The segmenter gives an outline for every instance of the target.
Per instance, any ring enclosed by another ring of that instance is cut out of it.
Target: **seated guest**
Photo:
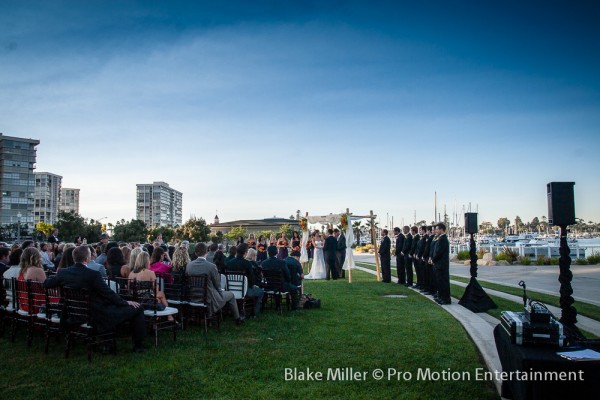
[[[10,249],[7,247],[0,247],[0,275],[3,275],[9,268]]]
[[[171,274],[171,266],[164,262],[166,255],[168,258],[168,255],[162,247],[158,247],[154,249],[154,250],[150,259],[150,264],[149,269],[167,280],[168,284],[172,282],[170,272]]]
[[[44,282],[44,286],[48,288],[60,286],[67,286],[77,288],[87,289],[90,295],[92,318],[96,328],[100,333],[112,330],[118,325],[124,322],[130,321],[133,333],[134,352],[144,352],[143,341],[146,333],[143,309],[138,302],[125,301],[109,288],[99,274],[86,267],[90,259],[90,249],[86,246],[79,246],[72,252],[75,263],[72,267],[61,269],[56,275],[51,277]]]
[[[46,275],[44,272],[42,264],[42,258],[40,252],[37,248],[33,247],[27,247],[23,252],[21,256],[20,263],[20,270],[18,280],[30,280],[42,282],[46,280]]]
[[[147,252],[142,251],[136,259],[132,270],[127,279],[134,279],[138,281],[150,281],[155,282],[157,279],[155,273],[149,269],[150,261],[150,257]],[[168,302],[163,292],[157,289],[156,294],[156,299],[158,302],[168,308]],[[169,315],[168,319],[173,321],[173,317]]]
[[[2,277],[6,279],[18,278],[21,269],[20,264],[20,260],[23,250],[19,247],[11,250],[8,262],[9,266],[10,265],[9,269],[5,271]],[[13,299],[11,290],[5,290],[5,294],[7,303],[12,306],[12,301]]]
[[[284,260],[276,258],[278,251],[277,246],[270,246],[268,249],[268,259],[264,261],[261,265],[262,271],[275,270],[279,270],[283,271],[284,285],[284,290],[288,290],[292,298],[292,310],[298,309],[299,300],[298,287],[292,284],[290,272]]]
[[[41,243],[40,248],[40,254],[42,258],[42,264],[45,269],[50,269],[48,270],[54,271],[55,270],[55,266],[51,259],[51,244],[47,243]]]
[[[284,260],[290,272],[291,283],[299,288],[302,284],[303,276],[304,278],[303,270],[302,266],[295,256],[287,256]]]
[[[57,271],[61,269],[62,268],[66,268],[71,266],[75,264],[72,254],[75,247],[71,244],[66,244],[63,250],[62,257],[61,255],[60,261],[57,268]]]
[[[141,246],[139,247],[135,247],[135,248],[131,250],[129,258],[123,260],[127,261],[127,266],[126,264],[127,269],[126,276],[123,277],[128,277],[132,270],[136,260],[140,253],[145,252]]]
[[[197,276],[206,275],[208,278],[208,294],[209,310],[212,315],[225,306],[225,304],[229,304],[237,324],[239,325],[244,323],[244,316],[240,315],[233,292],[221,290],[220,275],[215,264],[207,262],[205,258],[207,250],[206,244],[202,243],[198,243],[195,248],[195,252],[197,256],[196,260],[189,263],[186,268],[186,275],[191,276]],[[190,295],[192,301],[202,301],[203,299],[195,297],[194,291]]]
[[[104,279],[107,275],[107,274],[105,266],[101,264],[99,264],[95,261],[96,257],[95,250],[94,252],[93,246],[87,246],[90,248],[90,252],[91,256],[89,263],[87,264],[87,268],[94,270],[100,273],[100,274]]]
[[[182,245],[174,251],[171,265],[173,274],[184,273],[187,265],[191,260],[188,252],[188,248]]]
[[[217,244],[213,243],[209,246],[208,250],[209,250],[206,256],[206,260],[209,262],[214,263],[214,257],[215,253],[219,250],[219,246]]]
[[[258,252],[255,250],[251,248],[250,247],[246,253],[245,259],[249,261],[251,264],[253,268],[255,277],[255,282],[257,283],[262,282],[262,270],[261,268],[256,261]]]
[[[255,316],[259,316],[262,304],[262,300],[264,295],[264,290],[256,285],[254,268],[250,262],[244,258],[248,250],[248,246],[245,242],[237,246],[237,253],[235,258],[227,262],[226,270],[230,271],[242,273],[246,276],[248,282],[248,286],[245,297],[250,298],[254,298],[255,306]]]
[[[229,249],[229,254],[226,259],[226,263],[227,262],[231,260],[236,257],[237,251],[237,247],[235,246],[231,246]]]
[[[130,271],[129,270],[126,264],[123,250],[118,247],[113,247],[107,252],[107,256],[106,261],[108,267],[108,271],[110,278],[128,277]]]
[[[225,271],[226,267],[226,258],[223,252],[219,250],[216,251],[214,255],[213,260],[213,262],[216,266],[219,272],[219,273],[223,273]]]

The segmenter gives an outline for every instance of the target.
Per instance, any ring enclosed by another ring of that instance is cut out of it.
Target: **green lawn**
[[[587,303],[575,301],[574,306],[579,314],[586,316],[595,320],[600,321],[600,307]],[[523,289],[500,284],[492,283],[479,280],[478,281],[482,287],[510,294],[518,296],[522,299]],[[560,298],[561,297],[542,293],[527,289],[528,297],[556,307],[561,307],[559,302]],[[468,278],[456,276],[451,276],[451,279],[460,282],[468,283],[470,279]]]
[[[179,333],[177,343],[166,333],[162,333],[158,349],[151,348],[144,354],[131,354],[129,339],[123,338],[119,343],[119,352],[116,356],[95,354],[92,364],[87,362],[83,346],[78,345],[68,360],[63,358],[62,343],[52,343],[49,356],[44,354],[42,336],[36,336],[32,347],[27,349],[22,336],[12,345],[7,336],[0,339],[0,352],[5,377],[0,384],[2,398],[12,399],[31,398],[151,399],[156,398],[199,399],[203,398],[232,399],[252,398],[263,399],[348,399],[499,399],[492,383],[472,380],[417,380],[417,370],[446,371],[475,374],[476,368],[485,368],[474,345],[460,324],[449,314],[424,297],[404,287],[376,282],[373,276],[359,271],[353,271],[354,284],[343,281],[308,281],[304,291],[322,299],[322,308],[280,315],[272,310],[238,328],[228,317],[219,330],[212,328],[207,337],[197,325]],[[348,368],[367,373],[366,381],[286,381],[284,370],[293,367],[303,370],[322,371],[326,376],[328,368]],[[411,372],[412,380],[375,380],[370,373],[377,368]],[[383,298],[385,294],[404,294],[405,299]]]

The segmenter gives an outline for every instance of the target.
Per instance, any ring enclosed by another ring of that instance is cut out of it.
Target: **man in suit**
[[[420,274],[419,270],[420,266],[418,261],[416,257],[418,249],[418,245],[420,242],[420,236],[418,232],[418,228],[414,225],[411,229],[411,234],[413,235],[411,248],[410,251],[409,256],[412,261],[417,277],[416,284],[413,286],[417,289],[420,282]]]
[[[281,270],[283,273],[284,285],[284,289],[289,291],[292,299],[292,310],[298,310],[299,300],[298,286],[292,283],[292,277],[289,269],[285,261],[276,257],[278,250],[276,246],[269,246],[267,249],[268,258],[261,263],[261,267],[263,271],[274,270]]]
[[[422,238],[423,242],[422,250],[420,254],[420,260],[422,268],[423,278],[423,286],[420,291],[425,294],[430,294],[430,286],[431,268],[428,262],[428,257],[431,240],[431,226],[425,226],[423,232]]]
[[[247,277],[248,287],[245,296],[247,298],[252,298],[254,302],[255,306],[254,316],[259,316],[262,306],[262,302],[264,295],[264,290],[258,287],[255,278],[254,268],[250,262],[244,258],[248,250],[248,246],[245,242],[237,246],[237,252],[235,258],[227,262],[225,270],[242,273]]]
[[[343,231],[339,231],[338,229],[334,229],[334,235],[337,241],[336,260],[336,267],[338,272],[338,276],[345,279],[345,271],[343,270],[343,266],[345,261],[346,253],[346,248],[347,248],[345,235],[344,235]]]
[[[436,244],[433,257],[433,261],[438,273],[438,287],[439,299],[437,302],[441,305],[451,304],[450,291],[449,264],[449,241],[446,234],[446,227],[444,223],[438,223],[436,226],[436,233],[439,237]]]
[[[382,271],[382,283],[391,283],[391,241],[388,235],[388,230],[384,229],[382,232],[383,238],[380,244],[378,252],[380,256],[381,265]]]
[[[52,233],[48,238],[48,243],[60,243],[60,241],[58,237],[58,229],[54,228],[56,229],[53,229]]]
[[[404,257],[402,253],[403,248],[405,239],[404,235],[398,227],[395,227],[393,231],[395,236],[395,253],[397,268],[397,275],[398,279],[397,283],[404,285],[406,284],[406,277],[404,265]]]
[[[233,316],[236,321],[236,324],[240,325],[244,323],[245,317],[239,313],[236,300],[233,292],[221,290],[221,280],[220,275],[215,264],[206,261],[207,246],[203,243],[198,243],[195,248],[196,260],[190,262],[186,267],[185,275],[192,276],[197,276],[206,275],[208,278],[208,294],[209,310],[211,314],[216,313],[227,304],[230,306]],[[193,301],[193,293],[191,293]]]
[[[439,238],[434,232],[435,227],[431,227],[432,229],[431,239],[428,258],[428,263],[431,269],[430,290],[431,294],[433,294],[434,300],[438,300],[438,291],[437,274],[437,270],[433,262],[433,255],[435,252],[435,248],[437,244]]]
[[[118,325],[124,322],[130,322],[135,352],[144,352],[143,341],[146,333],[145,328],[144,311],[138,302],[125,301],[109,288],[98,272],[86,268],[91,256],[89,246],[83,245],[75,248],[72,255],[75,263],[72,267],[62,269],[55,275],[48,278],[44,283],[44,287],[49,288],[64,286],[87,289],[90,295],[92,319],[96,329],[100,332],[112,331]]]
[[[330,278],[335,280],[338,279],[338,275],[336,265],[337,241],[333,234],[333,230],[328,228],[328,236],[325,240],[324,248],[323,248],[326,267],[326,279],[329,280]]]
[[[427,239],[426,235],[427,231],[425,226],[421,226],[419,229],[419,236],[420,238],[417,244],[415,253],[413,258],[418,268],[416,266],[417,276],[417,289],[423,291],[425,284],[425,267],[422,261],[422,256],[424,252],[426,244]]]
[[[403,230],[405,238],[401,254],[404,258],[404,264],[406,277],[406,281],[404,285],[407,287],[411,287],[413,284],[413,280],[412,257],[411,259],[410,254],[412,247],[412,235],[408,226],[404,226]]]

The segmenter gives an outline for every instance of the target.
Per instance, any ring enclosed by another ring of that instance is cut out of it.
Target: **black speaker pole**
[[[459,302],[459,304],[473,312],[485,312],[490,309],[495,309],[497,306],[480,285],[477,280],[477,270],[478,268],[477,263],[476,246],[473,233],[470,233],[470,248],[469,252],[470,256],[470,272],[471,276],[469,284],[468,284],[462,297]]]
[[[473,233],[471,233],[470,236],[470,252],[469,250],[470,258],[470,272],[471,278],[477,278],[477,270],[478,268],[477,263],[476,246]]]
[[[573,306],[574,300],[572,296],[573,292],[571,284],[573,275],[570,269],[571,262],[570,251],[567,240],[567,225],[560,225],[560,256],[559,261],[560,273],[558,281],[560,282],[560,304],[562,312],[560,321],[562,324],[572,328],[577,322],[577,310]]]

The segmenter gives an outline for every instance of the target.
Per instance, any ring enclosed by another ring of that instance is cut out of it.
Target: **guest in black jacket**
[[[235,258],[227,262],[226,267],[226,271],[242,273],[246,276],[248,283],[248,287],[245,296],[247,298],[253,298],[255,305],[255,316],[259,316],[262,305],[262,300],[264,296],[264,290],[258,287],[255,278],[255,272],[251,262],[244,258],[248,249],[248,244],[242,243],[237,246]]]
[[[388,235],[388,230],[384,229],[382,232],[383,238],[380,245],[378,252],[380,256],[382,272],[382,281],[385,283],[391,283],[391,241]]]
[[[439,298],[438,303],[442,305],[451,304],[450,293],[449,262],[449,241],[446,234],[446,226],[442,223],[438,223],[436,226],[436,234],[440,236],[435,247],[433,261],[438,273],[438,288]]]
[[[289,291],[292,298],[292,310],[298,309],[299,299],[298,287],[292,283],[291,276],[290,272],[284,260],[276,258],[278,249],[274,246],[269,246],[267,250],[268,256],[267,260],[263,261],[261,265],[263,272],[271,270],[281,270],[283,273],[284,285],[284,289]]]
[[[113,329],[121,323],[129,321],[133,330],[132,334],[135,352],[144,352],[143,341],[145,334],[144,310],[138,302],[126,301],[120,297],[109,288],[101,277],[99,273],[86,267],[90,259],[90,250],[86,245],[74,248],[73,257],[75,264],[71,267],[60,269],[57,274],[48,278],[44,283],[44,287],[48,288],[64,286],[87,289],[90,295],[91,301],[92,323],[99,332],[105,332]]]

